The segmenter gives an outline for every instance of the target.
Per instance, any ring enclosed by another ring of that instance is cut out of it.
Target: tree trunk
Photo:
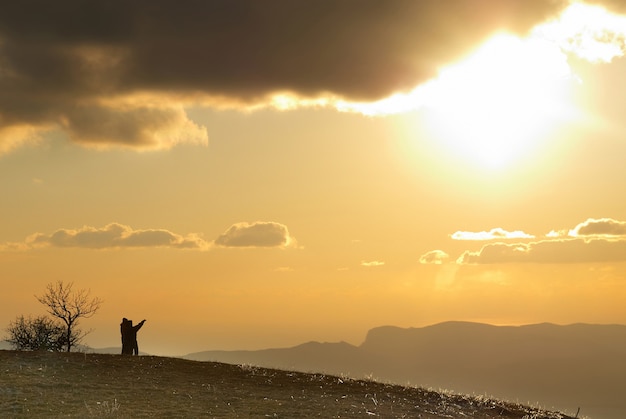
[[[71,326],[68,325],[67,332],[67,337],[66,335],[67,343],[67,352],[69,353],[71,349]]]

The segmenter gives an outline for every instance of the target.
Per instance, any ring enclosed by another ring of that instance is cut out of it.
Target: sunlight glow
[[[538,25],[524,38],[505,33],[496,34],[462,61],[441,69],[437,77],[426,82],[407,92],[400,92],[374,102],[352,102],[332,94],[323,94],[318,97],[302,97],[290,91],[277,92],[261,103],[244,106],[247,111],[269,108],[286,111],[302,108],[333,108],[339,111],[359,113],[368,116],[381,116],[419,111],[419,117],[426,121],[425,128],[438,147],[442,146],[465,162],[486,170],[501,170],[538,153],[558,129],[573,121],[582,121],[584,116],[573,100],[576,87],[584,82],[571,70],[568,58],[573,55],[590,62],[610,62],[626,53],[626,16],[616,15],[601,7],[573,1],[557,19]],[[239,109],[241,104],[231,103]]]
[[[525,39],[505,33],[494,36],[463,61],[442,69],[437,77],[409,92],[399,93],[372,103],[356,103],[330,97],[325,100],[303,101],[287,96],[276,97],[272,106],[284,110],[302,106],[331,106],[342,112],[355,112],[371,116],[378,116],[418,111],[426,116],[427,129],[438,144],[446,147],[466,161],[488,170],[505,168],[517,161],[538,152],[538,147],[547,141],[556,129],[582,116],[572,100],[575,86],[583,83],[572,71],[568,62],[569,53],[591,62],[608,62],[626,52],[626,17],[613,14],[601,7],[573,2],[557,19],[538,26]]]
[[[442,71],[436,82],[435,92],[425,103],[431,133],[460,154],[488,168],[500,168],[530,151],[554,126],[558,120],[565,118],[573,112],[567,102],[568,92],[573,80],[565,55],[553,44],[536,39],[525,40],[509,35],[498,35],[488,42],[468,60]]]
[[[611,62],[614,58],[623,56],[626,50],[626,16],[616,15],[599,6],[593,6],[580,3],[574,3],[563,12],[559,19],[536,27],[533,33],[536,36],[553,41],[566,52],[572,53],[583,59],[592,62]]]

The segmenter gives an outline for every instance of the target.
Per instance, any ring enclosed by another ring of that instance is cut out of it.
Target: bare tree
[[[66,327],[65,332],[65,339],[67,347],[67,352],[71,352],[71,347],[78,343],[87,334],[76,328],[79,318],[88,318],[94,315],[100,307],[102,300],[96,297],[91,297],[89,290],[82,289],[74,291],[72,282],[66,284],[60,280],[55,283],[51,283],[47,285],[46,292],[41,296],[36,296],[39,302],[46,306],[49,314],[63,321]]]

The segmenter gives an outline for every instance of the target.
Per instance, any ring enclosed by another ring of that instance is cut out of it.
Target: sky
[[[94,348],[120,346],[119,325],[122,317],[147,322],[138,335],[140,350],[157,355],[180,355],[205,350],[255,349],[292,346],[312,340],[360,344],[370,328],[385,325],[415,328],[453,319],[511,325],[544,322],[626,324],[626,200],[623,196],[626,147],[626,8],[621,1],[499,0],[367,0],[91,1],[28,0],[4,5],[0,20],[0,274],[0,317],[7,325],[18,316],[46,314],[37,298],[52,281],[70,282],[104,301],[99,312],[79,325],[90,332],[84,342]]]

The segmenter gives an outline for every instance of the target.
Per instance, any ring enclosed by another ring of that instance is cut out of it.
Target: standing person
[[[137,334],[138,330],[142,327],[146,320],[145,319],[135,326],[132,326],[132,321],[130,321],[130,327],[129,331],[130,341],[131,351],[134,355],[138,355],[138,349]]]
[[[129,329],[132,328],[132,321],[128,320],[127,318],[123,318],[120,327],[121,334],[122,350],[122,355],[128,355],[132,354],[133,349],[130,345],[129,333]]]
[[[133,326],[132,321],[125,318],[123,318],[120,325],[122,344],[122,354],[131,355],[138,355],[138,349],[137,334],[138,330],[142,327],[146,320],[145,319],[135,326]]]

